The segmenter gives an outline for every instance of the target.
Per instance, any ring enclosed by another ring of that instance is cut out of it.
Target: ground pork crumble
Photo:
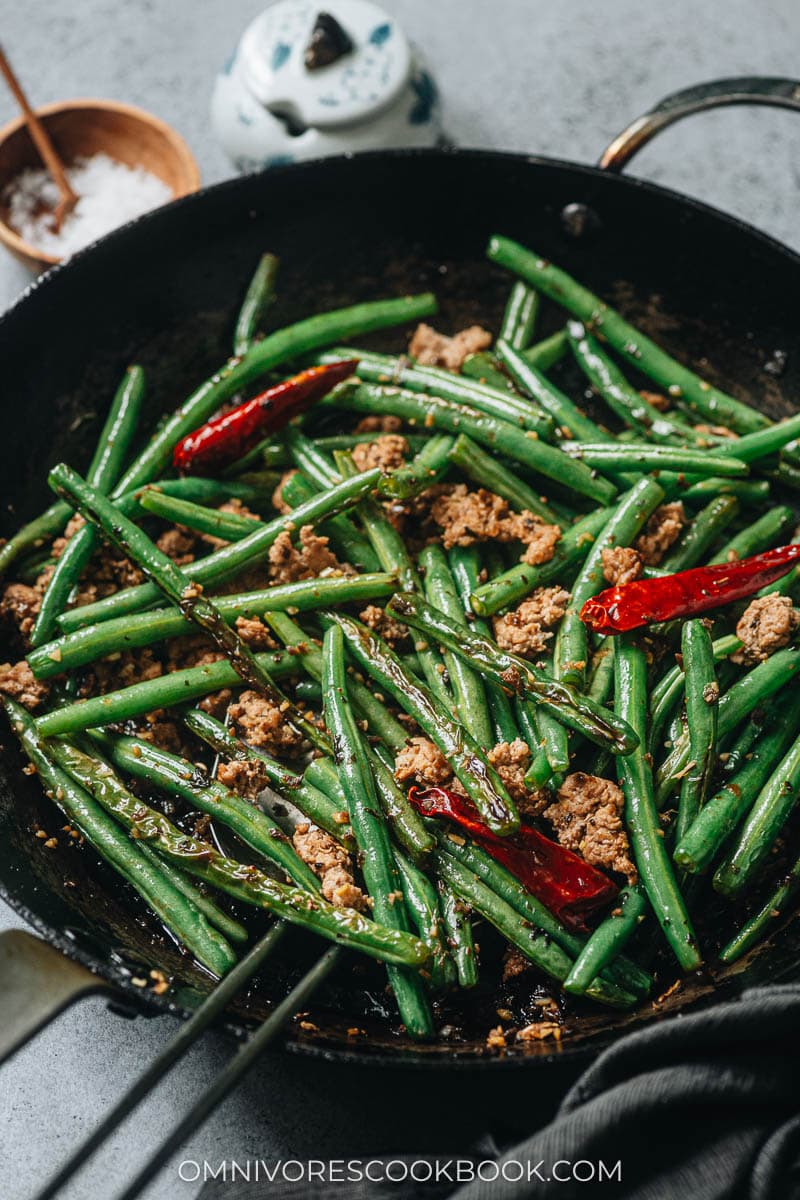
[[[24,660],[15,664],[8,663],[0,664],[0,693],[16,700],[30,711],[35,711],[40,708],[49,695],[49,682],[37,680],[27,663]]]
[[[368,605],[359,614],[360,620],[371,629],[393,646],[409,637],[408,627],[399,622],[382,608],[376,605]]]
[[[423,737],[412,737],[398,752],[395,759],[395,778],[402,783],[409,781],[421,787],[445,786],[451,784],[453,777],[453,771],[448,761],[434,743]]]
[[[216,775],[219,782],[228,789],[247,799],[255,800],[267,785],[268,779],[263,765],[256,761],[235,759],[228,762],[220,762],[217,767]]]
[[[395,433],[401,429],[403,423],[401,418],[394,415],[388,414],[384,415],[370,415],[362,417],[356,425],[354,430],[355,434],[366,433]]]
[[[642,556],[637,550],[631,547],[616,546],[604,548],[601,553],[604,579],[612,586],[617,586],[626,584],[641,577],[643,566]]]
[[[561,845],[580,854],[589,864],[625,875],[631,884],[637,881],[637,872],[630,856],[630,846],[621,816],[624,803],[622,790],[610,780],[578,772],[567,776],[558,791],[556,801],[544,810],[543,815],[553,826],[557,839]]]
[[[270,548],[268,556],[268,570],[271,583],[280,584],[314,578],[333,571],[351,570],[347,564],[341,564],[329,547],[329,538],[315,534],[313,526],[305,525],[299,531],[298,545],[294,544],[291,531],[285,530],[281,533]]]
[[[519,541],[526,545],[523,561],[533,565],[549,561],[561,536],[560,527],[546,523],[530,511],[512,512],[507,500],[483,488],[470,492],[465,484],[444,485],[434,491],[429,516],[442,529],[442,544],[446,550],[454,546],[466,546],[489,540],[504,542]]]
[[[514,609],[504,615],[493,617],[495,638],[502,649],[529,658],[541,653],[546,649],[548,640],[553,636],[551,628],[563,618],[571,595],[561,587],[551,587],[537,589]]]
[[[292,840],[295,849],[299,856],[321,880],[321,890],[325,899],[335,906],[363,910],[366,906],[366,896],[355,883],[351,858],[343,848],[326,832],[313,825],[301,824],[295,829]]]
[[[659,505],[651,515],[644,530],[635,543],[636,550],[640,553],[643,563],[648,566],[657,566],[666,552],[678,538],[686,522],[683,504],[679,501]]]
[[[748,606],[736,626],[736,635],[742,642],[742,648],[731,658],[734,662],[749,665],[753,665],[766,659],[776,651],[789,645],[800,622],[800,614],[794,609],[791,598],[773,593],[753,600]]]
[[[443,334],[432,327],[423,323],[416,328],[409,343],[409,355],[421,365],[442,367],[455,372],[459,372],[466,358],[472,354],[486,349],[491,345],[492,335],[480,326],[474,325],[460,331],[451,337]]]
[[[530,817],[537,816],[542,812],[549,800],[549,793],[544,790],[531,790],[525,785],[524,777],[531,760],[531,752],[527,744],[519,737],[512,742],[500,742],[488,752],[487,759],[497,772],[503,784],[523,815]]]
[[[244,690],[229,709],[229,718],[239,736],[252,747],[265,750],[276,755],[291,754],[298,750],[302,742],[302,735],[289,723],[281,709],[268,698],[253,690]]]
[[[352,456],[355,464],[361,472],[376,468],[386,471],[398,468],[404,465],[410,449],[409,444],[403,436],[396,434],[386,434],[376,438],[374,441],[359,443],[353,447]]]

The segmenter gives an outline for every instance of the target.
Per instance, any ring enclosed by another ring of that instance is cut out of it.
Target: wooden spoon
[[[47,132],[31,107],[3,49],[0,44],[0,70],[24,114],[29,132],[39,154],[57,186],[61,197],[53,213],[54,231],[59,232],[64,220],[77,204],[78,198],[68,181],[63,164]]]

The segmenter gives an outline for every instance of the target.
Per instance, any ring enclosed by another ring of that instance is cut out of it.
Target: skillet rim
[[[493,163],[561,169],[580,179],[616,181],[613,185],[653,195],[732,229],[751,241],[781,255],[800,271],[800,252],[741,218],[662,184],[596,166],[549,156],[479,148],[442,147],[376,150],[278,165],[226,179],[179,198],[122,225],[31,281],[0,317],[0,335],[26,312],[26,304],[62,285],[62,281],[89,256],[114,253],[115,246],[136,235],[139,229],[176,219],[174,213],[209,202],[205,198],[234,190],[259,179],[309,175],[356,160],[384,161],[460,159],[491,168]],[[484,1057],[470,1051],[460,1054],[456,1044],[449,1055],[443,1050],[429,1054],[405,1048],[392,1052],[368,1052],[306,1041],[289,1036],[282,1045],[287,1052],[322,1062],[373,1067],[447,1068],[463,1071],[491,1065],[493,1069],[515,1070],[526,1066],[586,1062],[638,1027],[616,1032],[605,1031],[575,1045],[565,1045],[557,1051]],[[109,992],[115,1005],[123,1012],[132,1009],[141,1016],[171,1015],[184,1022],[193,1012],[175,999],[142,992],[126,978],[113,978],[110,964],[72,940],[67,932],[55,928],[15,896],[11,888],[0,879],[0,898],[50,945],[91,972],[98,981],[98,991]],[[217,1025],[240,1040],[251,1027],[251,1023],[226,1016]],[[701,1001],[692,1009],[731,999],[731,989],[726,987],[726,997]]]

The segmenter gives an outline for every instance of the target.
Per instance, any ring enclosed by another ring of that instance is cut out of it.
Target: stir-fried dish
[[[479,981],[483,930],[504,940],[501,972],[591,1004],[627,1010],[649,1002],[659,961],[679,974],[734,961],[762,940],[793,901],[800,879],[792,817],[800,781],[799,555],[790,496],[800,480],[800,415],[777,423],[681,364],[563,271],[507,238],[492,238],[488,257],[516,276],[499,330],[437,331],[433,295],[377,300],[268,329],[277,262],[264,256],[238,315],[232,357],[146,437],[140,423],[145,377],[132,365],[113,399],[92,462],[56,465],[48,477],[56,502],[1,547],[2,607],[19,660],[0,666],[2,701],[30,765],[56,806],[58,835],[34,826],[44,854],[65,837],[109,862],[192,958],[214,976],[226,974],[248,946],[248,912],[257,908],[386,964],[395,1024],[419,1040],[438,1036],[443,1005]],[[560,1037],[566,1009],[560,1001],[524,1028],[487,1030],[490,1047]],[[406,355],[360,348],[359,338],[396,325],[412,329]],[[556,332],[536,338],[543,316]]]

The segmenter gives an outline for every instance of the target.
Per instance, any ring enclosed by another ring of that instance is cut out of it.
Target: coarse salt
[[[63,222],[59,233],[53,228],[53,213],[61,196],[49,172],[43,168],[27,168],[14,178],[5,190],[3,199],[9,208],[9,223],[26,242],[42,252],[66,258],[126,222],[172,199],[170,188],[161,179],[138,166],[133,168],[100,152],[92,157],[77,158],[67,170],[67,177],[78,198],[77,204]]]

